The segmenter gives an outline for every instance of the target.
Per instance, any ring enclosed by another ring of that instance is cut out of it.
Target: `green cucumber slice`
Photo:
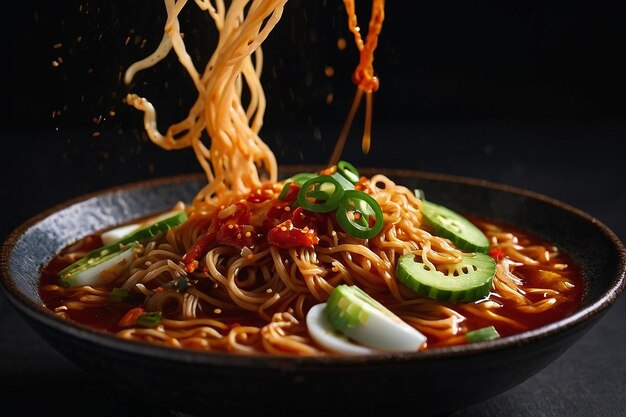
[[[67,267],[59,272],[58,276],[63,279],[65,275],[87,263],[92,263],[94,259],[103,257],[113,253],[119,252],[123,246],[133,242],[140,242],[155,236],[162,231],[181,225],[188,219],[185,210],[173,210],[157,216],[153,218],[151,223],[139,228],[133,232],[114,242],[96,249],[90,252],[82,258]]]
[[[424,217],[427,222],[434,230],[435,235],[447,238],[454,243],[458,249],[468,252],[476,252],[487,253],[489,249],[489,240],[481,230],[464,217],[457,213],[443,206],[427,201],[423,201],[422,212]]]
[[[117,243],[126,244],[135,241],[139,242],[155,236],[161,232],[178,226],[184,223],[187,219],[187,213],[183,210],[176,210],[167,212],[152,219],[152,222],[140,228],[119,240]]]
[[[410,289],[423,296],[443,301],[459,302],[472,302],[487,297],[492,289],[492,282],[496,272],[496,261],[491,257],[482,253],[464,254],[463,259],[452,271],[444,273],[437,270],[428,270],[426,264],[419,262],[414,254],[410,253],[400,257],[397,264],[396,273],[397,278]]]
[[[347,337],[365,346],[379,350],[395,352],[417,351],[427,339],[423,334],[405,322],[392,312],[358,287],[353,285],[341,284],[334,288],[326,303],[325,314],[332,326]]]
[[[128,224],[122,226],[116,227],[108,230],[104,232],[100,235],[102,241],[104,245],[107,245],[113,243],[135,231],[139,229],[142,226],[139,224]]]
[[[104,285],[110,283],[118,277],[120,272],[127,268],[134,258],[133,250],[138,243],[131,243],[118,252],[109,253],[99,257],[92,257],[87,261],[71,269],[64,269],[64,273],[60,275],[60,279],[61,285],[68,287],[72,286],[99,285]]]

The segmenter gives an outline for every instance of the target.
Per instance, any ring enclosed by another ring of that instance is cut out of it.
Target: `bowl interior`
[[[38,292],[39,268],[65,246],[99,229],[170,208],[178,201],[189,202],[206,181],[202,175],[180,176],[133,184],[81,197],[50,209],[21,226],[5,242],[2,253],[3,288],[12,302],[42,336],[82,367],[118,383],[120,373],[132,371],[136,381],[127,378],[119,385],[134,390],[143,377],[150,381],[150,361],[145,362],[146,369],[139,369],[145,358],[157,358],[172,364],[171,372],[186,378],[187,400],[178,404],[170,383],[161,391],[153,387],[152,392],[195,413],[209,405],[198,396],[189,396],[193,390],[210,388],[228,394],[226,388],[237,390],[252,384],[259,393],[268,390],[257,386],[270,383],[278,387],[288,375],[286,390],[310,387],[327,394],[329,389],[344,390],[355,373],[370,370],[378,383],[368,386],[373,392],[393,374],[402,390],[415,389],[414,372],[433,372],[433,381],[456,377],[458,390],[471,388],[473,396],[458,395],[456,400],[434,407],[437,412],[452,410],[492,396],[528,378],[560,354],[587,330],[623,291],[626,256],[622,242],[600,222],[583,212],[542,195],[484,181],[426,173],[372,168],[361,170],[364,175],[383,173],[402,185],[423,190],[428,199],[439,202],[461,213],[473,214],[524,229],[553,243],[570,256],[581,266],[586,285],[582,304],[572,316],[532,331],[490,342],[440,349],[418,354],[395,354],[373,359],[353,358],[341,359],[237,358],[227,355],[200,354],[128,343],[63,322],[43,307]],[[477,376],[499,386],[481,390],[467,381]],[[282,176],[320,168],[307,166],[284,166]],[[485,367],[479,358],[489,354],[499,366]],[[74,354],[77,348],[94,352],[99,360]],[[424,381],[421,385],[424,395],[438,396]],[[110,360],[126,363],[127,368],[110,366]],[[299,391],[293,391],[293,401],[303,400]],[[221,379],[221,385],[206,381],[212,377]],[[258,370],[268,371],[265,377],[259,377]],[[453,366],[444,373],[436,370]]]

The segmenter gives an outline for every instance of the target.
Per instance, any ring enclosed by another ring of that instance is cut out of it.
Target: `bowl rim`
[[[357,355],[335,356],[307,356],[256,354],[236,354],[212,351],[198,351],[161,346],[140,341],[122,339],[107,333],[57,317],[43,305],[34,302],[21,292],[14,282],[8,264],[13,248],[24,233],[41,221],[61,210],[90,199],[115,192],[134,190],[206,180],[203,173],[180,174],[130,182],[101,189],[66,200],[35,215],[18,226],[7,236],[0,249],[0,287],[9,301],[18,311],[39,323],[69,336],[119,352],[150,357],[163,360],[185,361],[185,363],[260,368],[301,369],[308,366],[316,367],[333,366],[382,366],[395,362],[441,360],[483,354],[525,346],[566,332],[602,314],[614,304],[626,287],[626,249],[615,233],[601,221],[582,210],[556,199],[534,191],[483,179],[417,170],[370,167],[363,167],[359,170],[366,175],[384,172],[386,176],[405,177],[416,177],[432,180],[476,186],[519,195],[554,205],[594,224],[610,241],[617,256],[617,273],[606,290],[592,302],[573,314],[549,324],[504,338],[472,344],[443,347],[423,352],[389,353],[361,356]],[[304,164],[283,164],[279,168],[296,172],[322,168],[322,165]]]

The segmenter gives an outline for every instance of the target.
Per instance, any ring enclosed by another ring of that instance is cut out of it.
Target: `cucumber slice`
[[[487,253],[489,249],[489,240],[481,230],[464,217],[457,213],[443,206],[427,201],[423,201],[422,212],[424,217],[427,222],[434,230],[435,235],[447,238],[454,243],[458,249],[468,252],[476,252]]]
[[[150,219],[148,224],[141,227],[135,231],[119,240],[117,243],[129,243],[135,241],[141,241],[153,237],[162,231],[181,225],[187,220],[187,213],[183,210],[173,210],[175,211],[170,211]]]
[[[68,270],[60,276],[61,284],[65,286],[104,285],[111,282],[117,278],[121,272],[129,266],[134,257],[133,249],[136,247],[137,243],[133,243],[128,245],[118,252],[110,253],[100,257],[94,257],[72,269]]]
[[[187,216],[184,210],[173,210],[152,218],[152,222],[143,226],[131,233],[113,242],[90,252],[82,258],[60,271],[58,275],[61,279],[71,271],[76,269],[85,264],[91,263],[95,259],[100,258],[113,253],[119,252],[122,247],[130,243],[137,242],[150,238],[165,230],[181,225],[187,220]]]
[[[341,284],[334,288],[328,300],[324,311],[330,323],[341,333],[365,346],[376,349],[393,352],[405,352],[418,351],[421,345],[426,341],[426,337],[420,332],[405,322],[384,306],[356,286]]]
[[[417,293],[423,296],[443,301],[453,301],[472,302],[487,297],[492,289],[492,283],[496,270],[496,262],[489,256],[481,253],[465,254],[462,261],[456,265],[453,270],[445,273],[435,270],[429,270],[425,264],[417,261],[414,254],[410,253],[400,257],[397,264],[396,276],[402,283]]]
[[[492,340],[498,339],[500,336],[494,326],[490,326],[482,328],[476,330],[470,331],[466,333],[466,337],[469,343],[473,343]]]
[[[321,346],[333,352],[344,354],[363,355],[373,354],[378,351],[360,345],[352,341],[335,329],[329,321],[324,313],[327,303],[314,305],[309,311],[306,318],[307,327],[312,338]]]
[[[117,241],[133,232],[142,226],[139,224],[129,224],[125,225],[111,229],[102,233],[101,235],[101,239],[104,244],[107,245]]]

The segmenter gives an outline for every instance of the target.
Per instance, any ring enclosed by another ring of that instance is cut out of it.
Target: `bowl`
[[[314,415],[343,412],[372,415],[398,408],[423,415],[446,414],[493,397],[521,383],[545,367],[570,347],[602,317],[625,289],[626,250],[614,233],[597,219],[580,210],[541,194],[483,180],[416,171],[368,168],[360,170],[364,176],[381,173],[410,188],[420,188],[432,199],[460,212],[477,215],[526,230],[555,244],[580,266],[585,280],[583,301],[573,314],[549,325],[498,340],[412,353],[397,353],[363,357],[321,357],[253,356],[189,351],[124,340],[60,319],[45,308],[38,294],[39,268],[65,246],[99,229],[169,208],[179,200],[190,201],[206,180],[199,174],[182,175],[133,183],[78,197],[39,214],[16,229],[4,242],[1,253],[2,289],[18,312],[41,337],[74,363],[109,387],[186,414],[201,415],[228,413],[232,415]],[[282,166],[282,174],[317,170],[319,166]]]

